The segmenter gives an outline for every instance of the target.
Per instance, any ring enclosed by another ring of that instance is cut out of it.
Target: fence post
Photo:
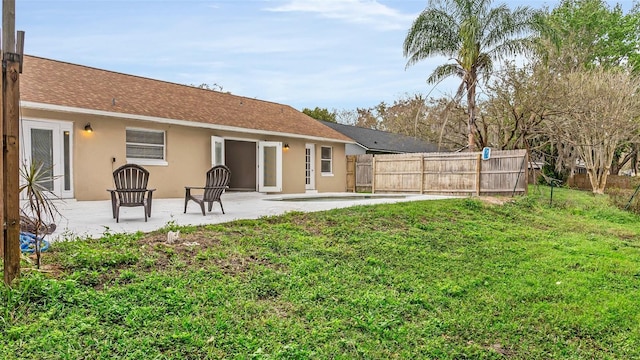
[[[482,161],[482,154],[478,153],[477,157],[476,176],[476,195],[480,197],[481,191],[481,181]]]
[[[357,178],[358,174],[357,173],[358,163],[358,159],[357,155],[353,155],[353,192],[356,193],[357,191]]]
[[[375,186],[376,168],[375,164],[376,160],[375,155],[373,155],[372,158],[371,162],[372,172],[371,186],[372,190],[372,194],[375,193]]]
[[[524,154],[525,159],[525,163],[527,164],[525,168],[525,195],[529,194],[528,193],[529,175],[529,152],[525,150],[525,156]]]
[[[424,194],[424,154],[421,153],[419,156],[420,162],[420,193],[421,195]]]
[[[521,164],[520,171],[519,169],[518,175],[515,182],[514,187],[512,194],[512,198],[514,196],[516,191],[520,176],[523,170],[524,165],[527,159],[526,154],[523,157]],[[529,178],[525,177],[525,193],[526,195],[526,190],[528,186],[528,179]],[[526,171],[525,169],[525,173],[526,175]]]

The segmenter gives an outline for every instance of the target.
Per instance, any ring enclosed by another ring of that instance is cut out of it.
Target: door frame
[[[266,141],[258,141],[258,192],[282,192],[282,142]],[[271,166],[273,171],[275,171],[275,186],[264,186],[265,176],[265,171],[267,166]],[[266,159],[264,155],[267,148],[275,148],[275,164],[265,164]]]
[[[65,121],[42,120],[30,119],[23,119],[21,123],[21,137],[22,143],[20,155],[20,160],[21,164],[26,164],[31,161],[31,129],[42,129],[52,131],[52,141],[53,145],[52,152],[54,184],[53,193],[61,198],[69,199],[74,197],[74,179],[73,175],[74,171],[73,160],[73,122]],[[68,166],[69,188],[64,189],[65,175],[65,165]],[[65,134],[68,138],[68,164],[65,164]]]
[[[316,190],[315,183],[315,144],[311,143],[306,143],[305,146],[305,191],[312,191]],[[308,178],[309,183],[306,182]],[[307,171],[309,172],[307,175]]]

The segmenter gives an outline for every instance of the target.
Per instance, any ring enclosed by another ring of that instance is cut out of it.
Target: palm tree
[[[459,102],[466,90],[468,116],[468,139],[470,152],[475,150],[477,134],[481,146],[486,145],[476,127],[476,86],[480,76],[487,76],[492,70],[495,61],[527,51],[530,47],[536,27],[537,12],[527,7],[519,7],[513,12],[504,4],[491,9],[491,0],[430,0],[428,6],[417,18],[409,30],[404,42],[404,56],[408,58],[407,67],[427,58],[438,56],[447,56],[452,62],[438,66],[428,78],[427,83],[435,84],[450,76],[457,76],[463,79],[455,97]]]

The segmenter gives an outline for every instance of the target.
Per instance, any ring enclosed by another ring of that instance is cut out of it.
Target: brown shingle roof
[[[316,137],[348,142],[353,142],[349,138],[315,120],[287,105],[259,100],[183,85],[130,75],[58,61],[32,56],[24,56],[23,74],[20,78],[20,92],[22,101],[75,108],[203,123],[250,129],[261,131],[300,135],[304,137]]]

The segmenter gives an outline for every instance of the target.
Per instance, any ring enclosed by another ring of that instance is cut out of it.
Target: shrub
[[[609,188],[607,192],[613,204],[617,207],[621,209],[630,211],[637,214],[640,214],[640,193],[635,194],[635,189]]]

